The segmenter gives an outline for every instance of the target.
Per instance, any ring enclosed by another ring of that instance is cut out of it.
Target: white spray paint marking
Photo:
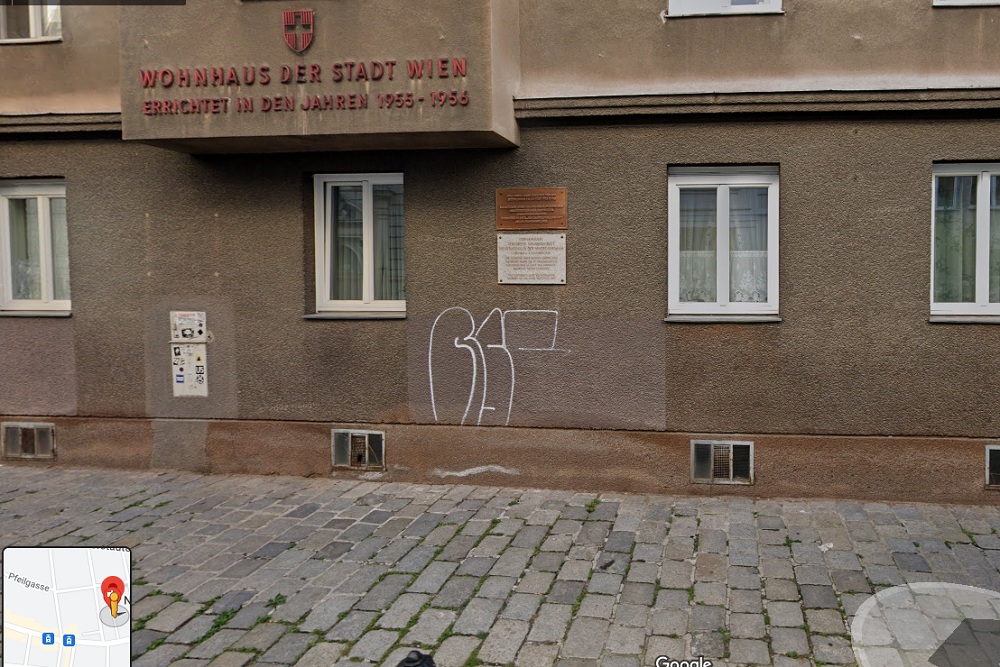
[[[559,315],[558,310],[537,310],[515,309],[504,311],[495,307],[478,326],[471,312],[463,307],[456,306],[444,309],[437,317],[431,329],[428,348],[428,374],[432,411],[435,422],[439,422],[438,405],[434,383],[434,351],[435,335],[441,319],[448,313],[463,314],[468,318],[468,332],[454,337],[453,344],[456,349],[464,349],[468,351],[472,368],[469,392],[460,424],[466,424],[478,392],[482,397],[477,406],[476,425],[482,425],[484,413],[498,411],[505,412],[504,425],[509,425],[514,398],[515,374],[514,359],[508,346],[508,318],[544,318],[551,319],[552,332],[551,341],[542,341],[543,346],[523,346],[514,348],[520,352],[560,352],[568,355],[570,350],[556,347]],[[509,392],[498,391],[503,395],[499,405],[486,405],[490,394],[489,377],[486,350],[500,350],[506,358],[500,362],[510,367]],[[484,346],[480,340],[485,329],[496,316],[499,326],[499,343],[488,343]]]
[[[520,473],[518,469],[507,468],[493,464],[488,465],[479,466],[459,471],[447,471],[439,469],[432,470],[430,474],[439,477],[446,477],[450,476],[463,477],[492,472],[509,475],[519,475]]]

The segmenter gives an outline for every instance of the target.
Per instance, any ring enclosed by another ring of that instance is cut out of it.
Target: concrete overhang
[[[121,8],[122,118],[123,138],[193,153],[290,152],[303,151],[436,148],[509,147],[519,144],[513,100],[519,84],[518,0],[426,0],[417,4],[400,0],[313,0],[297,9],[263,1],[221,3],[216,0],[188,0],[185,6],[133,6]]]

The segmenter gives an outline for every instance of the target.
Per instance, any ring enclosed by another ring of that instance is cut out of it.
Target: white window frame
[[[945,7],[952,6],[981,6],[1000,5],[1000,0],[933,0],[933,6],[941,6]]]
[[[25,182],[0,182],[0,311],[50,311],[69,312],[71,308],[71,300],[57,300],[53,299],[54,281],[52,262],[51,198],[66,198],[66,189],[64,183],[52,181],[40,182]],[[42,299],[36,300],[14,299],[12,284],[9,207],[7,200],[32,197],[40,199],[38,222],[41,228],[39,232],[40,255],[40,268],[42,291]]]
[[[932,191],[931,224],[931,255],[930,292],[931,316],[993,316],[1000,315],[1000,303],[989,303],[989,246],[990,176],[1000,176],[1000,163],[974,163],[970,164],[944,164],[934,165],[931,185]],[[937,203],[937,191],[936,182],[938,176],[978,176],[976,206],[976,297],[973,303],[935,302],[935,266],[936,250],[934,241],[935,235],[935,222]]]
[[[372,185],[404,185],[403,173],[366,173],[362,174],[318,174],[314,177],[316,307],[317,313],[339,314],[343,316],[404,316],[406,311],[406,300],[376,300],[374,278],[374,219]],[[330,237],[332,221],[331,209],[332,203],[331,191],[334,186],[361,185],[363,189],[363,237],[363,279],[361,300],[333,300],[328,298],[332,264]]]
[[[28,5],[29,11],[29,31],[32,36],[25,38],[8,38],[3,36],[7,34],[6,14],[0,10],[0,44],[7,44],[30,43],[62,40],[62,33],[61,28],[58,35],[41,35],[44,24],[46,11],[53,11],[60,19],[61,26],[61,8],[59,2],[54,0],[50,0],[44,3]]]
[[[721,317],[776,316],[779,312],[778,268],[779,230],[779,175],[776,167],[736,167],[732,168],[670,168],[668,180],[668,315]],[[768,187],[768,300],[760,303],[734,303],[729,301],[730,286],[729,257],[729,188],[738,187]],[[680,189],[685,188],[717,187],[717,302],[681,302],[680,297]]]
[[[782,0],[758,0],[754,3],[739,4],[739,0],[669,0],[668,9],[666,13],[667,17],[688,16],[729,15],[762,14],[783,14]]]

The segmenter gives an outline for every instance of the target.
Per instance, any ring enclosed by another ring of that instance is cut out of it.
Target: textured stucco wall
[[[1000,57],[1000,7],[935,8],[930,0],[884,0],[861,2],[854,0],[783,0],[784,14],[671,18],[663,22],[658,14],[669,5],[667,0],[652,3],[641,0],[550,0],[521,3],[522,98],[600,95],[789,90],[844,90],[997,87],[997,62]]]
[[[34,367],[75,374],[75,388],[49,394],[31,385],[5,391],[4,413],[65,414],[74,401],[80,416],[432,423],[427,353],[434,320],[449,307],[465,307],[479,326],[493,310],[558,310],[558,352],[512,351],[516,375],[510,425],[739,433],[918,435],[995,437],[1000,368],[995,326],[928,324],[931,171],[934,160],[1000,160],[1000,123],[994,120],[932,120],[779,122],[528,128],[520,150],[259,156],[199,158],[115,141],[7,143],[0,145],[0,177],[64,176],[69,200],[73,317],[69,320],[0,319],[5,350],[35,348]],[[778,164],[781,172],[780,271],[781,324],[666,324],[666,183],[669,164]],[[408,319],[369,321],[306,321],[312,292],[312,172],[402,171],[406,176]],[[568,285],[560,287],[496,285],[494,189],[521,186],[566,186],[569,192]],[[217,340],[209,345],[210,400],[174,399],[167,394],[167,310],[205,307]],[[434,372],[449,406],[441,421],[460,422],[470,380],[469,354],[447,348]],[[503,371],[494,372],[488,405],[510,395]],[[495,411],[484,413],[483,424],[504,423]],[[488,345],[498,333],[490,325],[480,335]],[[65,350],[70,328],[74,352]]]
[[[114,6],[67,6],[61,8],[62,24],[62,39],[56,42],[5,44],[0,48],[0,114],[79,113],[116,112],[120,110],[118,31],[118,8]]]

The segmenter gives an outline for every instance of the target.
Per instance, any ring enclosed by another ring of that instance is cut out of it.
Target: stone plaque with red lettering
[[[568,229],[567,202],[567,188],[510,188],[512,189],[496,189],[496,230],[521,230]]]

